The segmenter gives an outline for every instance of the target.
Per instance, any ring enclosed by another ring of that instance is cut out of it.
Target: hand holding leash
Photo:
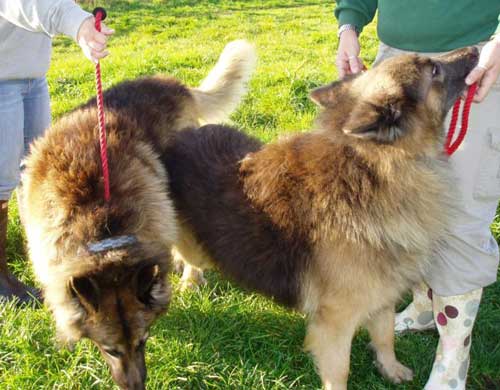
[[[479,85],[473,101],[478,103],[484,100],[492,86],[497,80],[500,74],[500,36],[497,35],[485,45],[481,51],[478,64],[469,74],[466,79],[466,83],[469,85],[476,83]]]
[[[98,30],[96,27],[96,17],[89,17],[82,22],[77,35],[77,41],[86,57],[96,64],[99,59],[106,57],[109,53],[106,49],[107,40],[115,31],[102,24]],[[96,10],[104,11],[104,21],[105,16],[105,12],[103,8],[96,8]],[[96,16],[95,12],[93,16]]]

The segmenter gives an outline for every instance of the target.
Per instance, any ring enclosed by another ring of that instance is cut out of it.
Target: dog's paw
[[[403,383],[401,382],[409,381],[413,380],[413,371],[407,367],[397,361],[392,362],[394,363],[384,365],[377,361],[376,365],[378,369],[381,374],[392,382],[398,384]]]
[[[202,270],[191,266],[186,266],[182,277],[180,283],[180,290],[181,292],[189,290],[195,290],[207,283]]]
[[[204,285],[207,283],[206,279],[202,276],[199,280],[195,281],[191,280],[185,280],[181,281],[179,289],[182,292],[191,290],[195,290],[199,289],[199,287]]]
[[[181,260],[174,259],[172,263],[173,272],[176,274],[182,275],[184,270],[184,262]]]

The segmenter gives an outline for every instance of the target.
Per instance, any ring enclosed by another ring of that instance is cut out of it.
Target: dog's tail
[[[254,46],[244,40],[235,40],[226,45],[217,63],[198,88],[192,88],[191,91],[195,99],[198,110],[199,120],[204,123],[218,123],[227,120],[229,116],[237,107],[246,91],[246,85],[255,67],[256,61],[256,54]]]

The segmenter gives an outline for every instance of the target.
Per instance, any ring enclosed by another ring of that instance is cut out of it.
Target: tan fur
[[[261,292],[301,311],[309,317],[305,346],[313,354],[325,388],[329,390],[346,390],[351,342],[357,327],[366,326],[370,333],[380,372],[396,383],[413,378],[411,371],[398,362],[394,353],[393,318],[395,304],[403,292],[422,279],[430,259],[438,256],[457,201],[446,158],[443,154],[443,124],[446,112],[465,86],[464,79],[477,61],[477,51],[466,49],[437,59],[444,73],[435,77],[432,71],[435,61],[425,57],[405,56],[389,60],[362,75],[312,91],[312,97],[322,108],[315,131],[290,136],[268,145],[258,146],[255,141],[233,129],[211,126],[178,135],[165,160],[171,178],[172,197],[184,224],[179,237],[181,255],[198,267],[213,264],[246,287]]]
[[[30,257],[38,280],[42,286],[45,302],[53,314],[61,341],[71,343],[83,337],[89,337],[97,344],[111,368],[114,379],[122,389],[143,389],[145,376],[144,350],[137,352],[136,347],[145,344],[147,330],[156,317],[166,310],[171,297],[167,277],[170,265],[172,245],[177,238],[176,214],[167,190],[168,178],[160,159],[174,132],[195,126],[207,119],[225,120],[241,99],[255,61],[255,54],[252,46],[242,40],[229,44],[207,81],[198,89],[189,89],[175,80],[157,76],[122,83],[104,92],[111,196],[109,204],[104,201],[95,99],[59,120],[32,148],[23,177],[23,206]],[[98,253],[89,252],[88,245],[108,238],[132,234],[138,242],[131,245]],[[107,352],[121,354],[118,360]]]
[[[219,123],[225,121],[238,105],[246,92],[246,88],[251,74],[256,65],[257,58],[254,47],[246,41],[238,40],[230,43],[226,46],[217,64],[203,81],[198,88],[193,88],[191,91],[197,104],[199,117],[202,123]]]

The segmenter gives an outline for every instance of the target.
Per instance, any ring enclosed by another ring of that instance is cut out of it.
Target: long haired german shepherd
[[[360,75],[314,90],[310,97],[323,108],[315,130],[265,145],[232,128],[214,125],[178,133],[162,156],[170,177],[170,192],[180,219],[178,249],[186,260],[201,268],[213,266],[244,286],[273,298],[278,302],[307,314],[308,322],[305,344],[314,357],[325,388],[329,390],[347,389],[351,341],[357,328],[362,325],[368,329],[381,373],[396,383],[412,379],[412,371],[398,362],[394,352],[394,305],[404,291],[420,280],[431,256],[438,253],[455,201],[450,194],[451,179],[443,149],[443,123],[447,112],[465,87],[464,78],[477,62],[478,54],[476,49],[464,49],[436,59],[412,55],[391,59]]]
[[[95,98],[61,119],[35,144],[27,161],[23,181],[21,212],[25,221],[30,256],[37,278],[42,285],[45,301],[54,315],[60,339],[73,343],[82,337],[88,337],[96,344],[110,367],[113,378],[121,389],[134,390],[144,389],[146,374],[144,351],[150,325],[168,306],[170,295],[166,274],[169,268],[171,247],[177,236],[176,216],[167,189],[168,177],[159,159],[173,133],[187,127],[198,127],[201,123],[224,120],[239,103],[255,62],[254,47],[243,41],[234,41],[226,47],[215,67],[199,88],[188,88],[172,78],[150,77],[124,82],[105,92],[104,97],[108,136],[109,169],[111,181],[111,199],[108,205],[104,200],[102,174],[100,164]]]

